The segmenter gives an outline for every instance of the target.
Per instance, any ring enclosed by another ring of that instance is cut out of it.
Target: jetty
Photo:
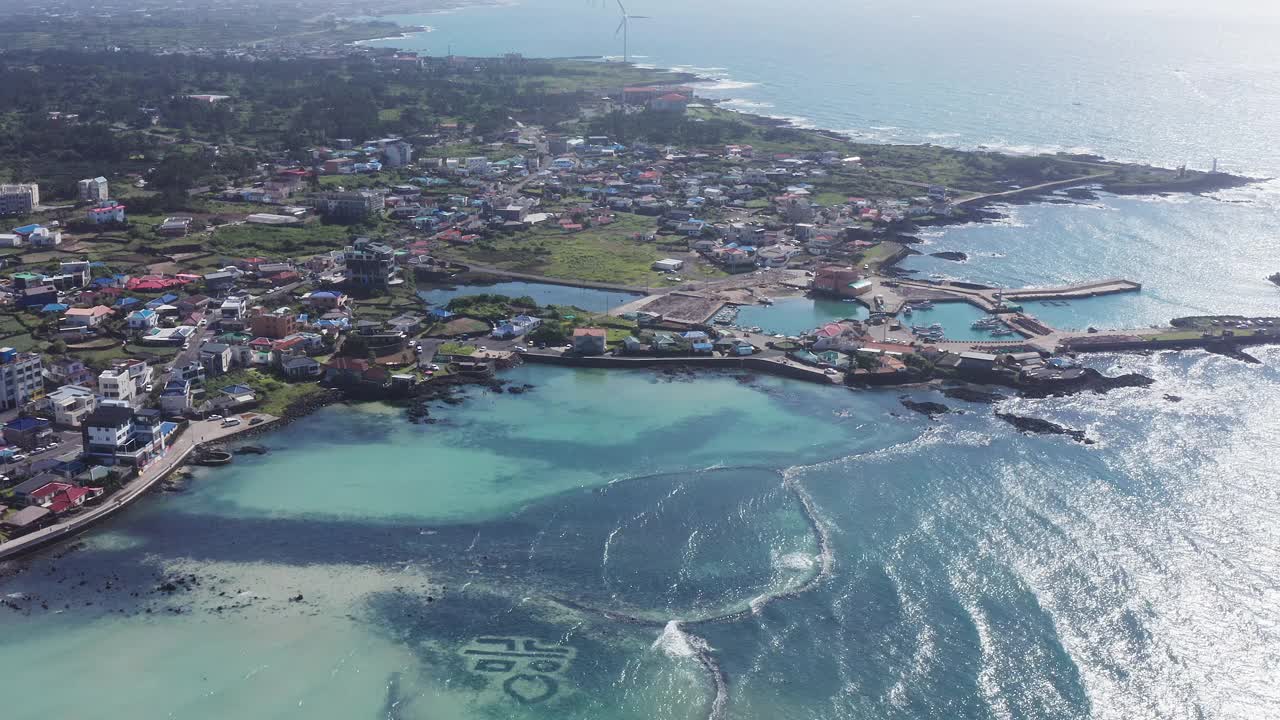
[[[942,282],[933,282],[917,280],[900,280],[881,283],[894,289],[894,294],[906,300],[920,299],[965,301],[991,313],[1001,312],[1008,304],[1023,301],[1064,300],[1076,300],[1112,294],[1141,291],[1142,283],[1126,279],[1112,278],[1068,285],[1006,289],[985,287],[948,281]]]

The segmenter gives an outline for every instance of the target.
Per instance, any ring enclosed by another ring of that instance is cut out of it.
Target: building
[[[597,355],[605,353],[606,349],[607,331],[602,328],[575,328],[573,335],[573,352],[584,355]]]
[[[142,467],[163,454],[167,447],[168,441],[177,428],[175,423],[161,421],[157,410],[136,412],[131,408],[115,406],[102,406],[85,418],[82,428],[84,452],[87,459],[106,465],[121,464]]]
[[[121,204],[106,200],[87,210],[86,215],[86,220],[94,224],[99,224],[118,223],[122,224],[126,222],[126,207]]]
[[[376,242],[368,238],[357,238],[352,245],[344,249],[344,260],[346,268],[346,279],[348,283],[361,286],[385,286],[394,276],[396,268],[394,251],[390,246]]]
[[[25,449],[31,449],[44,444],[53,434],[51,423],[48,419],[44,418],[26,416],[16,418],[3,426],[3,437],[6,443],[19,446]]]
[[[398,167],[402,167],[411,164],[412,160],[413,147],[409,143],[402,141],[396,141],[386,144],[383,150],[383,158],[387,167],[393,168]]]
[[[232,365],[232,349],[230,345],[223,343],[208,343],[200,348],[200,363],[207,373],[211,375],[223,374],[229,371]]]
[[[51,230],[39,224],[31,224],[13,229],[13,233],[19,236],[22,242],[33,247],[42,248],[53,247],[60,244],[62,235],[61,230]]]
[[[223,325],[227,325],[240,323],[245,319],[248,309],[248,298],[243,296],[230,296],[223,301],[219,307],[219,311],[218,318]]]
[[[498,324],[491,334],[493,339],[511,339],[523,336],[540,326],[542,322],[540,318],[524,315],[520,315]]]
[[[815,293],[841,297],[854,297],[864,293],[869,290],[870,286],[865,289],[854,287],[862,278],[861,274],[853,267],[845,267],[833,265],[819,267],[815,272],[812,289]]]
[[[327,218],[346,221],[360,221],[380,213],[385,205],[385,195],[382,191],[370,190],[360,190],[347,192],[328,192],[315,195],[313,202],[316,211]]]
[[[303,356],[284,358],[280,365],[282,373],[291,380],[303,380],[319,378],[323,373],[323,366],[317,361],[312,358]]]
[[[166,218],[156,230],[158,234],[168,237],[186,237],[189,233],[192,222],[192,218],[188,217],[175,216]]]
[[[95,202],[101,202],[106,200],[110,197],[108,189],[108,182],[106,178],[102,176],[89,179],[83,179],[77,182],[79,199],[82,201]]]
[[[62,325],[63,329],[82,328],[94,329],[106,318],[112,314],[112,309],[102,305],[98,305],[90,308],[70,308],[64,313]]]
[[[44,397],[41,355],[34,353],[20,353],[10,347],[0,348],[0,410],[7,410],[20,407],[31,401]]]
[[[144,333],[156,327],[158,323],[158,314],[153,310],[145,308],[133,312],[128,315],[127,320],[128,326],[131,332],[138,333]]]
[[[58,302],[58,290],[52,285],[42,284],[37,286],[27,287],[16,294],[15,302],[19,307],[28,308],[34,307],[38,308],[50,304]]]
[[[297,328],[296,318],[292,311],[287,308],[283,308],[274,312],[257,314],[250,318],[250,331],[254,336],[275,339],[284,338],[296,332]]]
[[[79,427],[85,417],[93,412],[97,407],[97,399],[95,393],[90,388],[79,385],[65,385],[50,393],[45,399],[53,416],[53,421],[55,425],[67,427]]]
[[[680,270],[684,267],[684,261],[677,259],[667,258],[654,262],[651,269],[662,272],[676,272]]]
[[[324,290],[311,293],[304,297],[304,302],[313,307],[318,309],[329,310],[337,309],[345,306],[349,300],[348,296],[341,292],[333,291]]]
[[[665,112],[682,113],[686,112],[690,100],[688,96],[677,93],[669,93],[653,99],[649,103],[649,108],[656,112]]]
[[[181,415],[192,409],[192,390],[190,381],[179,379],[173,379],[167,383],[160,397],[160,406],[163,411],[172,415]]]
[[[141,406],[152,382],[153,369],[142,359],[116,360],[112,368],[103,371],[98,378],[98,389],[101,400],[100,405],[113,405],[134,408]]]
[[[87,385],[94,382],[94,376],[91,370],[82,361],[69,356],[64,356],[51,361],[44,369],[44,373],[48,382],[58,386],[67,385]]]
[[[66,281],[68,288],[73,287],[83,287],[88,285],[92,279],[91,264],[88,260],[60,261],[60,275],[68,279]]]
[[[0,216],[14,216],[31,214],[39,205],[40,201],[38,184],[2,184],[0,188]]]

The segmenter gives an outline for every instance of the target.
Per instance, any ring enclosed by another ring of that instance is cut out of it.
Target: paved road
[[[164,455],[144,468],[140,475],[101,504],[54,525],[7,542],[0,544],[0,559],[11,557],[51,541],[72,536],[89,525],[117,511],[134,501],[184,462],[193,449],[200,443],[220,440],[250,428],[247,422],[235,427],[224,427],[220,421],[194,421],[187,429],[166,451]],[[257,415],[265,420],[255,427],[274,422],[279,419],[269,415]]]

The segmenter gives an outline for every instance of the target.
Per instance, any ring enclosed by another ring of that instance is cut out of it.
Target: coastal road
[[[139,475],[99,505],[75,515],[64,521],[4,543],[0,545],[0,560],[11,557],[53,541],[72,536],[89,525],[108,516],[134,501],[171,472],[183,464],[191,452],[201,443],[221,440],[249,429],[247,422],[233,427],[224,427],[220,421],[194,421],[180,437],[168,448],[163,456],[145,467]],[[262,427],[280,419],[272,415],[255,414],[264,420],[253,428]]]

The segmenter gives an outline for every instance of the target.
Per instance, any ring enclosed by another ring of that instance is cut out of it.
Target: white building
[[[65,385],[50,393],[46,399],[52,412],[55,425],[70,427],[79,427],[86,416],[93,412],[97,406],[97,399],[93,391],[89,388],[77,385]]]
[[[490,162],[487,157],[478,156],[472,157],[466,159],[466,170],[471,174],[487,174],[490,169]]]
[[[652,264],[652,269],[661,272],[676,272],[682,269],[684,265],[683,260],[668,258],[657,261]]]
[[[246,317],[248,308],[248,298],[244,296],[230,296],[223,301],[219,309],[219,316],[221,320],[231,322],[243,320]]]
[[[108,182],[106,178],[102,176],[89,179],[83,179],[77,182],[79,198],[83,201],[100,202],[109,199]]]
[[[0,188],[0,216],[11,215],[23,215],[30,214],[40,204],[39,189],[37,184],[2,184]]]
[[[153,369],[144,361],[135,359],[116,361],[111,369],[103,371],[99,376],[98,383],[99,395],[102,399],[101,405],[114,405],[130,407],[139,407],[145,399],[147,388],[152,382]]]
[[[43,396],[43,378],[41,356],[35,353],[19,353],[14,348],[0,348],[0,409],[7,410],[16,408]]]
[[[124,223],[126,219],[125,206],[121,204],[108,201],[101,202],[96,206],[87,210],[86,215],[87,220],[95,224],[118,223]]]
[[[387,167],[402,167],[411,164],[412,160],[413,147],[409,143],[402,141],[396,141],[386,144],[383,150],[383,158]]]

